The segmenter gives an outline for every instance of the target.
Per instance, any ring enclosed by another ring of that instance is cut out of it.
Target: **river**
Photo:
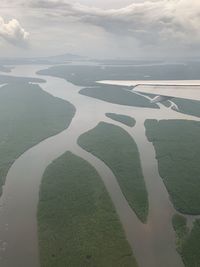
[[[40,182],[44,171],[50,163],[65,152],[70,151],[79,156],[87,160],[99,173],[109,193],[118,214],[128,240],[140,267],[183,267],[182,261],[175,248],[175,234],[172,228],[171,220],[173,215],[176,211],[171,203],[166,189],[159,175],[157,162],[155,158],[155,151],[153,146],[147,139],[145,134],[144,121],[147,119],[188,119],[199,120],[198,118],[182,114],[160,105],[160,109],[139,108],[119,105],[106,102],[79,94],[81,87],[76,86],[62,79],[48,76],[37,75],[36,71],[46,68],[47,66],[37,66],[30,65],[26,66],[18,66],[12,70],[11,75],[18,76],[43,78],[47,82],[40,85],[43,90],[54,96],[71,102],[76,107],[76,113],[69,128],[60,133],[41,142],[27,151],[17,159],[8,172],[5,185],[3,188],[3,194],[0,200],[0,265],[3,267],[12,267],[16,266],[25,267],[39,267],[39,261],[37,227],[37,208]],[[77,145],[77,140],[79,136],[95,127],[100,121],[104,121],[118,125],[124,129],[133,137],[137,144],[140,156],[143,173],[148,193],[149,205],[149,214],[147,224],[142,224],[130,207],[122,193],[115,177],[110,169],[100,160],[84,150]],[[136,119],[136,126],[131,128],[107,118],[104,113],[117,113],[127,115]]]

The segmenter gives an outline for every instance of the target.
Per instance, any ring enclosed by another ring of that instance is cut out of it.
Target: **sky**
[[[1,0],[0,17],[0,57],[9,56],[27,57],[56,55],[66,53],[70,53],[77,54],[94,58],[152,58],[163,57],[167,58],[191,56],[199,56],[200,38],[200,0],[106,0],[61,0]]]

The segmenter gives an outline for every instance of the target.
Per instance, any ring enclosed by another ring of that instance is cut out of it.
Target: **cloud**
[[[146,0],[134,3],[123,8],[115,9],[104,9],[87,6],[76,3],[74,4],[64,0],[34,0],[31,5],[32,7],[39,8],[43,8],[51,10],[52,14],[65,17],[80,22],[98,26],[102,28],[106,31],[118,35],[124,35],[135,38],[143,45],[159,44],[164,45],[171,45],[194,46],[200,44],[200,37],[199,33],[200,21],[200,0]]]
[[[28,43],[28,41],[29,33],[24,30],[21,26],[19,22],[15,19],[9,20],[7,24],[1,16],[0,18],[0,38],[9,43],[16,46],[23,47],[27,47]]]
[[[45,0],[38,0],[34,1],[34,0],[30,2],[29,6],[36,8],[55,8],[70,7],[70,3],[69,5],[66,1],[62,0],[53,0],[49,1]]]

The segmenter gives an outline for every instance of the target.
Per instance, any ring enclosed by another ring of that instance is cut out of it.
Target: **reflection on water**
[[[175,249],[175,236],[171,224],[171,218],[175,211],[169,199],[168,194],[158,173],[158,168],[155,156],[155,152],[152,144],[148,142],[145,135],[144,122],[147,119],[198,119],[196,118],[175,112],[160,105],[160,109],[137,108],[108,103],[103,101],[78,94],[80,87],[71,84],[62,79],[45,76],[38,76],[44,78],[47,82],[40,85],[42,89],[54,96],[67,100],[73,104],[77,109],[76,114],[71,124],[68,129],[53,137],[49,138],[27,151],[18,159],[15,162],[9,171],[7,176],[6,183],[3,189],[3,195],[0,201],[0,258],[1,267],[11,267],[15,266],[26,267],[35,267],[39,266],[37,231],[37,208],[39,188],[42,175],[46,167],[55,159],[61,155],[66,151],[69,150],[87,160],[95,167],[101,176],[110,195],[123,226],[128,240],[134,252],[140,267],[165,267],[174,266],[179,267],[183,266],[182,262]],[[115,177],[109,168],[101,161],[82,149],[77,144],[77,140],[80,135],[96,126],[100,121],[111,122],[124,128],[135,140],[138,146],[143,171],[148,193],[150,210],[147,224],[142,224],[131,209],[123,195]],[[127,127],[106,117],[104,113],[118,113],[134,117],[137,122],[134,128]],[[35,72],[47,66],[19,66],[13,70],[12,75],[38,77]]]

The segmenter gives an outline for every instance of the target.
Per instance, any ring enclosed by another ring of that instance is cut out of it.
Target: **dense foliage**
[[[117,104],[124,105],[139,107],[148,108],[158,108],[157,104],[152,104],[149,100],[144,97],[134,93],[128,90],[122,90],[125,89],[120,86],[104,85],[100,86],[93,87],[87,88],[85,88],[80,91],[80,94],[95,98],[109,102]]]
[[[125,65],[119,65],[119,62],[115,61],[112,65],[108,66],[106,61],[99,66],[97,65],[71,65],[55,66],[48,68],[50,69],[40,71],[39,73],[45,75],[45,74],[63,78],[77,85],[82,86],[91,86],[95,85],[95,82],[101,80],[186,80],[199,79],[200,75],[199,66],[199,62],[192,62],[187,64],[153,64],[156,62],[152,62],[152,65],[145,62],[139,66],[138,62],[132,63],[137,65],[135,66],[130,66],[126,61]]]
[[[132,117],[124,115],[112,113],[106,113],[106,115],[107,117],[113,119],[111,120],[115,120],[124,124],[131,127],[135,126],[136,121]]]
[[[200,117],[200,101],[184,99],[175,98],[174,100],[173,98],[173,102],[177,104],[179,109],[179,112],[186,114],[193,115],[199,117]]]
[[[70,152],[67,152],[51,164],[47,169],[44,174],[40,190],[40,194],[38,210],[39,247],[40,251],[41,267],[77,267],[81,266],[94,267],[114,267],[129,266],[136,267],[137,265],[134,259],[118,218],[108,194],[100,178],[95,169],[84,160],[74,155]]]
[[[43,83],[46,82],[42,79],[36,78],[20,77],[11,76],[3,75],[0,74],[0,84],[12,84],[14,86],[16,85],[18,87],[23,83]]]
[[[187,226],[187,221],[184,217],[179,215],[175,215],[172,221],[174,229],[176,233],[177,239],[177,250],[180,254],[186,267],[196,267],[200,266],[200,220],[196,220],[193,225],[193,227],[191,231],[190,232]]]
[[[74,108],[71,104],[53,97],[43,91],[36,85],[31,85],[27,83],[18,83],[14,84],[11,84],[1,87],[0,92],[0,171],[0,195],[8,169],[19,156],[28,149],[39,142],[48,137],[56,134],[65,129],[69,124],[75,112]]]
[[[147,193],[141,167],[137,145],[131,137],[126,131],[119,127],[114,125],[101,122],[97,127],[81,136],[78,141],[79,145],[102,160],[108,165],[115,175],[121,188],[121,189],[129,204],[135,212],[142,222],[146,222],[147,218],[148,210],[148,200]]]
[[[151,120],[147,120],[145,124],[147,136],[150,142],[153,142],[156,152],[156,156],[158,160],[159,172],[165,184],[170,195],[170,197],[176,209],[182,213],[189,214],[200,214],[200,196],[199,192],[200,186],[200,170],[199,166],[200,150],[200,122],[179,120],[165,120],[161,121]]]

